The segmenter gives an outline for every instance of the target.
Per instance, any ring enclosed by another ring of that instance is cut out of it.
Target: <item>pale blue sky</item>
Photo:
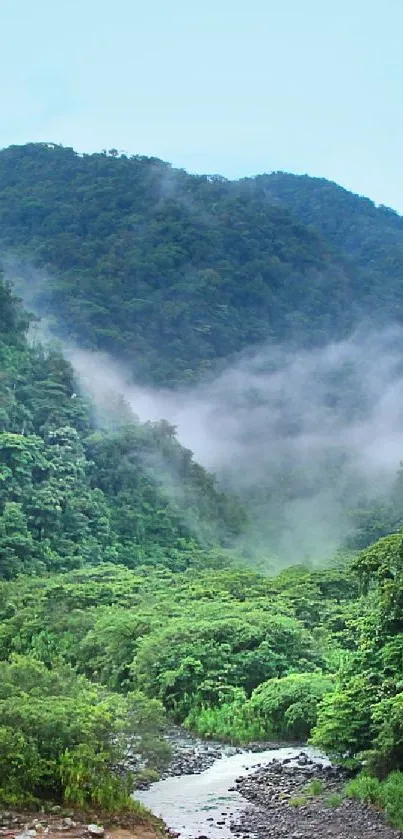
[[[278,169],[326,177],[403,212],[403,0],[198,0],[0,0],[2,42],[0,54],[0,146],[31,141],[51,141],[74,147],[81,152],[114,147],[127,152],[157,156],[191,171],[217,173],[233,178]]]

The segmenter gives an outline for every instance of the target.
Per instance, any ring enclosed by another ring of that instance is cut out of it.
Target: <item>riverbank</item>
[[[348,776],[342,768],[331,766],[330,761],[314,749],[297,747],[275,747],[273,743],[271,748],[263,752],[236,749],[233,755],[222,754],[207,768],[196,773],[167,777],[139,793],[141,802],[163,819],[173,835],[185,839],[285,839],[364,839],[398,839],[401,835],[400,831],[387,824],[385,816],[374,808],[344,797],[343,792]]]
[[[400,831],[387,824],[384,814],[374,808],[343,796],[343,788],[347,779],[346,773],[338,767],[326,766],[312,760],[303,752],[296,761],[276,760],[237,780],[236,789],[250,804],[244,811],[239,819],[230,825],[232,833],[238,837],[254,836],[258,839],[306,839],[329,839],[397,839],[402,835]]]
[[[11,839],[162,839],[166,836],[165,827],[162,821],[153,816],[143,818],[129,814],[125,816],[118,817],[95,813],[82,814],[73,812],[69,815],[62,815],[63,811],[59,813],[32,812],[25,810],[4,810],[0,814],[0,838]]]

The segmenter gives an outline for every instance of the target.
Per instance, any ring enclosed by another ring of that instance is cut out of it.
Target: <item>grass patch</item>
[[[295,807],[304,806],[307,804],[308,800],[309,799],[305,796],[300,795],[302,796],[297,796],[289,799],[289,803],[290,805]]]
[[[332,793],[326,797],[325,802],[324,802],[326,807],[333,808],[339,807],[343,800],[343,796],[339,793]]]
[[[312,796],[317,796],[321,794],[324,790],[324,785],[322,780],[318,779],[313,779],[306,787],[306,791],[307,795]]]
[[[392,824],[403,831],[403,773],[395,771],[391,773],[381,785],[382,793],[381,803],[385,811],[386,816]]]
[[[403,773],[397,771],[391,773],[384,781],[380,782],[376,777],[362,773],[346,785],[345,792],[348,797],[355,798],[368,804],[382,808],[391,824],[403,831]]]

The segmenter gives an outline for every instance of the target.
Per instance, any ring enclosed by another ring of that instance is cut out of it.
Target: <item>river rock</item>
[[[96,824],[91,824],[87,825],[87,832],[91,835],[89,836],[98,837],[96,838],[102,837],[105,835],[105,831],[104,827]]]

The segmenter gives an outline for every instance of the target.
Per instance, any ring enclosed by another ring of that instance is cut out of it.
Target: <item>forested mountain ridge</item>
[[[394,210],[384,206],[377,206],[369,199],[352,193],[335,183],[319,178],[277,172],[242,181],[252,191],[261,190],[269,202],[288,209],[301,223],[312,226],[324,236],[327,241],[347,255],[361,276],[361,291],[362,301],[370,312],[371,305],[378,310],[377,315],[402,322],[403,236],[403,218]]]
[[[0,153],[0,242],[4,254],[27,258],[26,273],[37,309],[56,317],[58,330],[83,346],[105,350],[127,363],[138,380],[170,386],[196,379],[222,360],[259,342],[270,340],[310,346],[343,336],[364,317],[371,319],[376,308],[378,322],[402,319],[403,221],[398,215],[325,180],[278,173],[232,182],[217,176],[192,176],[158,159],[121,155],[116,152],[83,155],[54,144],[37,143],[3,149]],[[44,270],[44,281],[33,280],[32,264]],[[23,267],[14,265],[11,273],[24,273]]]
[[[153,158],[129,157],[115,153],[79,155],[71,149],[47,144],[29,144],[0,151],[0,243],[5,254],[25,255],[29,264],[44,269],[46,280],[36,283],[28,267],[26,272],[38,311],[55,315],[58,329],[82,346],[106,350],[129,365],[138,380],[170,386],[199,378],[218,362],[257,343],[269,340],[311,345],[344,334],[354,321],[360,280],[348,259],[313,228],[300,223],[290,212],[268,202],[261,189],[215,177],[189,175]]]

